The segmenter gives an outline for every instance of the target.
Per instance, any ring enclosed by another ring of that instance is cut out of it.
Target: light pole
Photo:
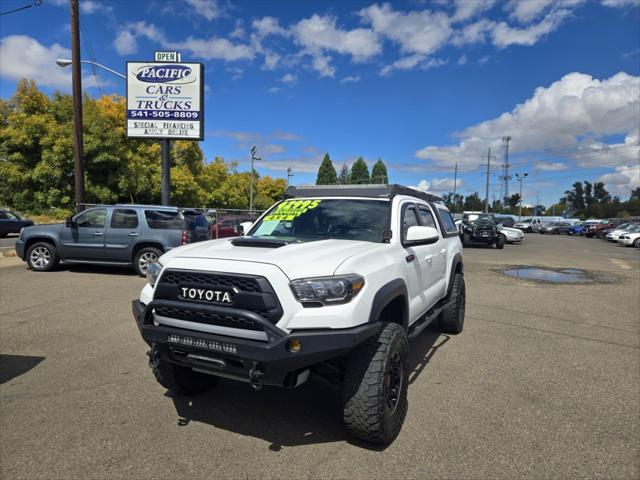
[[[287,169],[287,186],[291,185],[290,184],[290,177],[296,176],[292,173],[293,171],[291,167],[290,167],[288,168]]]
[[[523,176],[520,176],[517,172],[515,175],[517,180],[520,184],[520,192],[519,197],[520,195],[519,202],[519,221],[521,221],[522,211],[522,193],[523,183],[524,179],[529,175],[526,171]]]
[[[85,60],[81,60],[80,63],[82,63],[94,65],[110,72],[111,73],[124,79],[126,79],[126,76],[116,71],[96,62]],[[56,64],[60,67],[66,67],[72,65],[72,60],[64,59],[57,59]]]
[[[257,151],[257,147],[253,146],[250,151],[251,155],[251,160],[250,183],[250,203],[249,208],[251,214],[253,211],[253,191],[254,171],[253,164],[254,160],[259,161],[262,159],[256,156]]]

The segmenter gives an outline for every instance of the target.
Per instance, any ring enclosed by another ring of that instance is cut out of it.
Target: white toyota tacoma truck
[[[144,341],[149,345],[150,365],[160,385],[180,395],[195,395],[211,387],[219,376],[247,382],[257,390],[264,385],[298,387],[313,374],[341,387],[343,394],[343,421],[348,432],[361,440],[388,445],[399,434],[408,408],[407,393],[409,370],[409,340],[434,321],[444,333],[455,334],[462,332],[465,312],[465,288],[460,241],[454,219],[438,197],[397,185],[288,187],[284,199],[266,211],[242,237],[201,242],[172,249],[147,269],[148,283],[133,304],[133,315]]]

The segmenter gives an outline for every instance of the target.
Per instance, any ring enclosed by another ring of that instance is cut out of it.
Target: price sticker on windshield
[[[317,207],[321,202],[321,200],[286,200],[277,206],[276,209],[263,219],[266,221],[290,221]]]

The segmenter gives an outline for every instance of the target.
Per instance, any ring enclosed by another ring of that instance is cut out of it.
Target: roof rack
[[[307,197],[327,197],[332,196],[392,198],[397,195],[404,195],[414,197],[429,202],[442,202],[442,197],[424,192],[408,187],[396,184],[362,184],[360,185],[313,185],[289,186],[284,194],[284,198]]]

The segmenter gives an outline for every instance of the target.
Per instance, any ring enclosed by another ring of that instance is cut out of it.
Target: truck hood
[[[49,234],[49,235],[57,233],[67,226],[63,223],[58,223],[54,224],[48,224],[32,225],[24,228],[23,235]]]
[[[173,249],[161,257],[160,261],[165,266],[169,266],[173,258],[188,259],[194,259],[194,269],[197,269],[197,259],[212,259],[229,260],[243,262],[264,263],[276,266],[290,279],[332,275],[343,262],[352,256],[380,248],[383,244],[361,241],[330,239],[285,245],[277,248],[270,248],[247,246],[235,246],[230,242],[234,239],[221,239],[191,244]]]

